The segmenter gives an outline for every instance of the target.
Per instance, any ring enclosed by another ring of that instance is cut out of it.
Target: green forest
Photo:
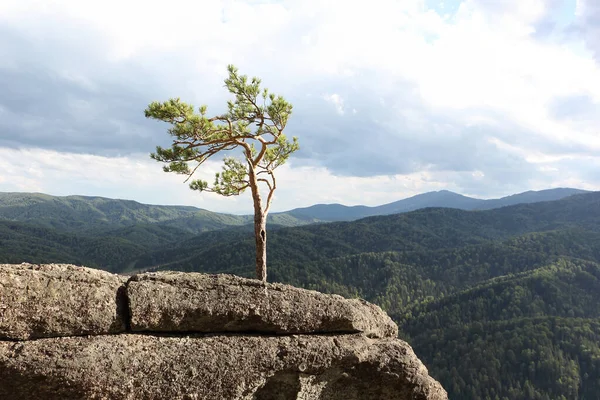
[[[269,280],[351,297],[361,297],[383,307],[399,325],[401,338],[408,341],[430,372],[447,390],[451,399],[545,399],[598,399],[600,391],[600,192],[577,195],[554,201],[517,205],[489,210],[469,211],[447,208],[427,208],[401,214],[371,217],[351,222],[337,222],[288,227],[272,222],[269,228],[268,250]],[[113,220],[68,226],[69,214],[39,221],[5,216],[0,206],[0,262],[67,262],[129,274],[141,271],[174,270],[237,274],[252,277],[254,270],[254,244],[251,227],[241,223],[193,232],[173,221],[185,220],[186,216],[157,214],[148,222],[146,210],[142,218],[125,221],[115,213]]]

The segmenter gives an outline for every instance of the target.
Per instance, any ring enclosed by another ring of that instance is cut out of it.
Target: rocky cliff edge
[[[258,400],[319,399],[380,399],[443,400],[448,398],[440,384],[433,379],[407,343],[396,338],[397,326],[380,308],[363,300],[342,298],[280,284],[271,284],[233,276],[170,272],[141,274],[129,278],[87,268],[61,264],[37,265],[0,265],[0,399],[254,399]]]

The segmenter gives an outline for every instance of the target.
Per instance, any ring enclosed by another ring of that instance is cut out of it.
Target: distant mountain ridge
[[[214,212],[190,206],[172,206],[143,204],[132,200],[113,199],[94,196],[54,196],[38,193],[0,192],[0,220],[31,223],[47,227],[76,232],[92,229],[116,229],[138,224],[155,224],[178,229],[195,234],[208,231],[246,225],[252,223],[252,217],[248,215],[237,215]],[[302,225],[316,221],[305,218],[296,218],[289,215],[274,215],[269,219],[272,224],[288,226]]]
[[[244,226],[252,223],[252,216],[218,213],[190,206],[172,206],[143,204],[132,200],[113,199],[95,196],[54,196],[38,193],[0,193],[0,220],[20,222],[31,222],[42,226],[76,232],[92,229],[114,229],[139,224],[154,224],[182,230],[194,234],[221,229]],[[319,204],[304,208],[299,208],[284,212],[272,213],[269,217],[269,224],[283,226],[299,226],[318,222],[351,221],[371,216],[397,214],[430,207],[454,208],[464,210],[485,210],[523,203],[558,200],[576,194],[587,193],[583,190],[568,188],[559,188],[539,191],[531,191],[491,200],[476,199],[445,190],[420,194],[406,199],[374,207],[362,206],[346,206],[338,204]]]
[[[350,221],[370,216],[385,215],[408,212],[423,208],[433,207],[454,208],[464,210],[486,210],[519,204],[558,200],[576,194],[589,193],[589,191],[570,188],[557,188],[538,191],[529,191],[496,199],[478,199],[462,195],[446,190],[428,192],[390,203],[374,207],[364,206],[346,206],[339,204],[319,204],[304,208],[296,208],[285,213],[299,217],[309,217],[331,221]]]

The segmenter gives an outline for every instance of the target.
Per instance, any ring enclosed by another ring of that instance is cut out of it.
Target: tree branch
[[[236,196],[249,187],[249,185],[244,185],[240,187],[234,187],[235,193],[223,193],[222,191],[213,189],[214,188],[206,188],[204,191],[212,193],[216,193],[222,196],[227,197]]]
[[[274,175],[270,170],[269,175],[271,176],[273,185],[269,185],[270,189],[269,193],[267,198],[266,205],[264,212],[265,216],[266,217],[270,209],[271,204],[273,195],[276,188],[276,180]]]
[[[263,140],[259,140],[261,141],[261,149],[258,155],[254,158],[252,162],[255,167],[261,162],[267,150],[267,145]]]
[[[271,191],[272,189],[273,191],[271,184],[271,182],[267,181],[269,180],[262,178],[260,178],[256,180],[260,182],[265,182]]]

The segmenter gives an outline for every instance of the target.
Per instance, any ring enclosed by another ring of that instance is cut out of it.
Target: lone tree
[[[284,131],[293,106],[282,97],[260,88],[261,80],[255,77],[248,82],[248,77],[240,74],[235,66],[229,65],[225,86],[236,99],[227,102],[228,112],[210,118],[206,116],[207,106],[201,106],[196,114],[194,107],[175,98],[164,102],[152,102],[145,111],[145,117],[167,122],[172,125],[167,132],[174,138],[170,148],[157,147],[151,158],[168,164],[163,167],[163,171],[186,175],[186,183],[202,164],[217,153],[233,150],[241,150],[241,158],[226,156],[221,173],[217,173],[212,187],[204,180],[192,180],[189,185],[192,190],[212,192],[225,196],[236,196],[250,188],[254,207],[254,226],[256,249],[256,278],[266,282],[266,221],[276,186],[274,170],[285,162],[291,154],[299,148],[296,136],[290,143]],[[261,193],[261,184],[268,194],[264,205]]]

